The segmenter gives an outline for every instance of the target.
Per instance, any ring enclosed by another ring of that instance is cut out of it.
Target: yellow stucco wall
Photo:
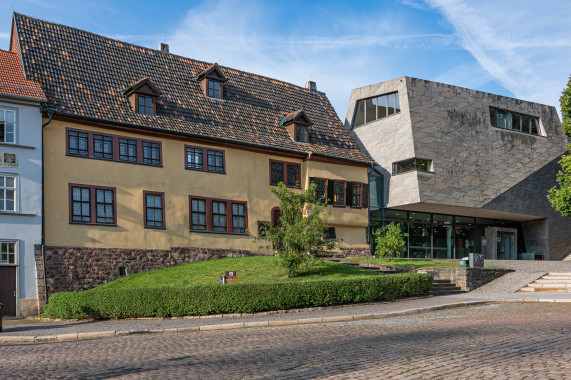
[[[252,243],[252,236],[189,232],[189,195],[217,198],[247,202],[248,226],[253,235],[257,234],[258,221],[270,221],[270,209],[279,205],[269,190],[269,158],[302,164],[302,183],[307,185],[310,176],[367,182],[366,168],[284,158],[279,156],[202,144],[174,139],[158,138],[55,120],[44,128],[45,206],[46,245],[51,246],[106,248],[165,249],[172,247],[228,248],[258,251],[258,243]],[[83,130],[162,141],[163,167],[159,167],[66,156],[66,127]],[[116,204],[117,226],[69,224],[69,183],[112,187],[116,187]],[[328,223],[336,228],[337,237],[343,239],[342,248],[366,248],[367,209],[335,208],[328,206],[326,210],[333,210]],[[185,169],[185,144],[221,149],[225,151],[226,175]],[[165,192],[166,230],[144,228],[143,213],[143,190]]]

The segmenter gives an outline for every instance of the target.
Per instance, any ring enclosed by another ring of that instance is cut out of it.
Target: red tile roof
[[[33,81],[26,79],[23,71],[21,58],[18,54],[13,52],[0,50],[0,94],[12,95],[45,100],[45,96],[39,84]]]
[[[290,152],[337,158],[364,163],[373,162],[359,148],[339,119],[325,94],[320,92],[311,92],[305,88],[274,79],[226,67],[219,66],[228,80],[224,84],[224,101],[206,98],[196,76],[210,68],[212,64],[152,49],[137,46],[66,26],[52,23],[18,14],[13,14],[19,40],[18,44],[28,77],[40,83],[48,100],[48,105],[58,114],[126,125],[137,128],[152,129],[183,135]],[[123,91],[144,77],[149,77],[163,94],[157,99],[157,116],[142,115],[134,112]],[[314,124],[310,130],[310,143],[304,144],[294,142],[280,121],[286,115],[301,108]]]

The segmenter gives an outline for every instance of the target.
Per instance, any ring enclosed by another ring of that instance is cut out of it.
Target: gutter
[[[46,305],[48,301],[47,278],[47,274],[45,256],[45,202],[44,197],[45,179],[44,158],[45,154],[44,150],[44,146],[43,129],[52,122],[54,116],[55,110],[52,108],[48,108],[44,109],[40,108],[40,112],[46,112],[48,116],[48,121],[42,124],[42,156],[41,165],[42,169],[41,182],[41,200],[42,198],[41,215],[42,215],[41,220],[42,225],[41,228],[41,242],[42,262],[44,273],[44,285],[45,299]]]

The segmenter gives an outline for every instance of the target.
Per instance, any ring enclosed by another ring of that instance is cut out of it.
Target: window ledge
[[[150,226],[144,226],[145,229],[152,229],[165,230],[168,228],[164,227]]]
[[[546,135],[538,134],[534,134],[521,131],[518,131],[513,129],[509,129],[505,128],[495,127],[492,125],[491,128],[493,128],[495,130],[503,131],[513,133],[517,133],[518,135],[522,135],[534,137],[542,137],[547,138],[547,136]]]
[[[222,174],[226,174],[226,171],[213,171],[201,169],[185,167],[186,170],[189,170],[202,172],[209,173]]]
[[[301,189],[301,186],[292,186],[286,185],[287,188]],[[280,184],[274,184],[270,183],[270,186],[276,186],[276,187]]]
[[[5,211],[0,211],[0,215],[6,215],[23,216],[36,216],[39,214],[33,213],[24,213]]]
[[[196,233],[204,233],[213,234],[232,235],[245,236],[249,236],[249,234],[245,233],[224,232],[213,231],[199,230],[194,230],[190,229],[189,232]]]
[[[150,164],[134,161],[121,160],[102,158],[90,156],[74,155],[69,153],[65,155],[69,157],[81,158],[92,159],[96,160],[113,162],[122,163],[141,165],[145,166],[154,167],[158,167],[162,168],[163,167],[162,162],[160,165]]]
[[[119,225],[115,224],[96,223],[84,222],[76,222],[70,221],[69,224],[80,225],[86,225],[101,226],[116,227]]]
[[[434,171],[430,171],[420,170],[412,169],[414,170],[408,170],[403,172],[395,173],[391,174],[391,176],[393,176],[410,173],[414,172],[419,173],[424,173],[434,175],[435,173]]]
[[[0,142],[0,147],[11,147],[16,148],[33,150],[38,148],[32,146],[28,146],[16,144],[6,143]]]

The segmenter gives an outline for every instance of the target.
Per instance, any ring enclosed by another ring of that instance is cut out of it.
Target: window
[[[9,143],[16,144],[16,111],[3,109],[0,109],[0,142]]]
[[[16,264],[16,242],[12,242],[0,241],[0,264]]]
[[[84,131],[67,129],[67,155],[91,158],[158,166],[162,166],[161,147],[161,143],[156,141],[151,141],[114,135],[95,133],[88,131]]]
[[[208,163],[207,167],[208,171],[217,172],[223,172],[224,170],[224,156],[223,152],[218,151],[214,151],[208,150],[207,153],[207,163]]]
[[[227,232],[227,226],[226,222],[227,217],[226,212],[226,202],[212,201],[212,230],[218,232]]]
[[[143,191],[144,199],[144,211],[145,227],[156,228],[165,228],[164,207],[164,193],[157,192],[153,192]]]
[[[225,173],[225,155],[224,151],[204,148],[200,147],[186,146],[186,169],[200,170],[218,173]]]
[[[132,139],[120,138],[119,141],[119,160],[126,161],[137,162],[137,141]]]
[[[190,196],[190,231],[196,231],[240,234],[246,234],[247,222],[247,207],[246,202],[225,200]]]
[[[206,215],[206,200],[202,199],[191,199],[191,230],[207,230]]]
[[[245,233],[246,226],[245,221],[246,221],[245,204],[241,203],[232,203],[232,228],[234,233]]]
[[[411,159],[395,163],[393,163],[393,174],[398,174],[416,170],[417,171],[424,171],[428,172],[433,170],[432,167],[432,160],[424,159],[413,158]]]
[[[326,227],[324,231],[324,240],[328,241],[331,240],[335,240],[336,238],[336,232],[335,227]]]
[[[308,127],[306,126],[299,125],[295,125],[295,136],[294,140],[298,142],[308,143]]]
[[[367,123],[387,117],[394,114],[400,113],[400,106],[398,93],[396,92],[373,98],[359,100],[357,101],[353,127],[355,128]]]
[[[221,99],[221,83],[217,81],[212,80],[208,80],[208,96],[212,98]]]
[[[327,180],[325,179],[314,178],[312,182],[316,183],[316,197],[319,202],[323,204],[327,203],[326,191],[327,193],[327,188],[326,186]]]
[[[279,161],[270,160],[270,185],[277,185],[281,182],[285,183],[287,187],[291,187],[300,188],[301,180],[300,176],[301,168],[301,164],[283,162]]]
[[[106,187],[98,187],[86,185],[70,185],[70,222],[75,223],[86,223],[116,225],[115,200],[115,189]]]
[[[265,221],[259,221],[258,224],[258,236],[265,239],[267,231],[272,227],[272,226],[271,222]]]
[[[153,116],[154,114],[153,110],[153,106],[154,98],[153,97],[138,95],[138,105],[137,112],[140,114]]]
[[[88,134],[83,132],[72,131],[68,131],[68,154],[72,155],[81,156],[89,156],[88,147]]]
[[[540,134],[539,123],[539,118],[493,107],[490,107],[490,118],[492,126],[498,128],[516,131],[529,134],[538,135]]]
[[[353,182],[354,183],[350,183],[351,195],[351,199],[347,199],[350,201],[350,206],[353,207],[362,207],[361,202],[361,198],[362,184]]]
[[[142,142],[143,152],[143,163],[151,165],[161,165],[161,159],[160,154],[161,156],[160,144],[151,142],[144,141]]]
[[[334,194],[333,205],[336,206],[345,206],[345,182],[339,181],[334,181]]]
[[[106,136],[93,134],[93,139],[94,151],[93,156],[97,158],[112,159],[113,157],[113,140],[111,136]]]
[[[5,211],[16,212],[16,176],[2,175],[0,173],[0,212]]]
[[[202,158],[203,150],[199,148],[186,147],[186,151],[187,155],[187,160],[186,167],[189,169],[195,169],[202,170],[203,168],[203,156]]]

